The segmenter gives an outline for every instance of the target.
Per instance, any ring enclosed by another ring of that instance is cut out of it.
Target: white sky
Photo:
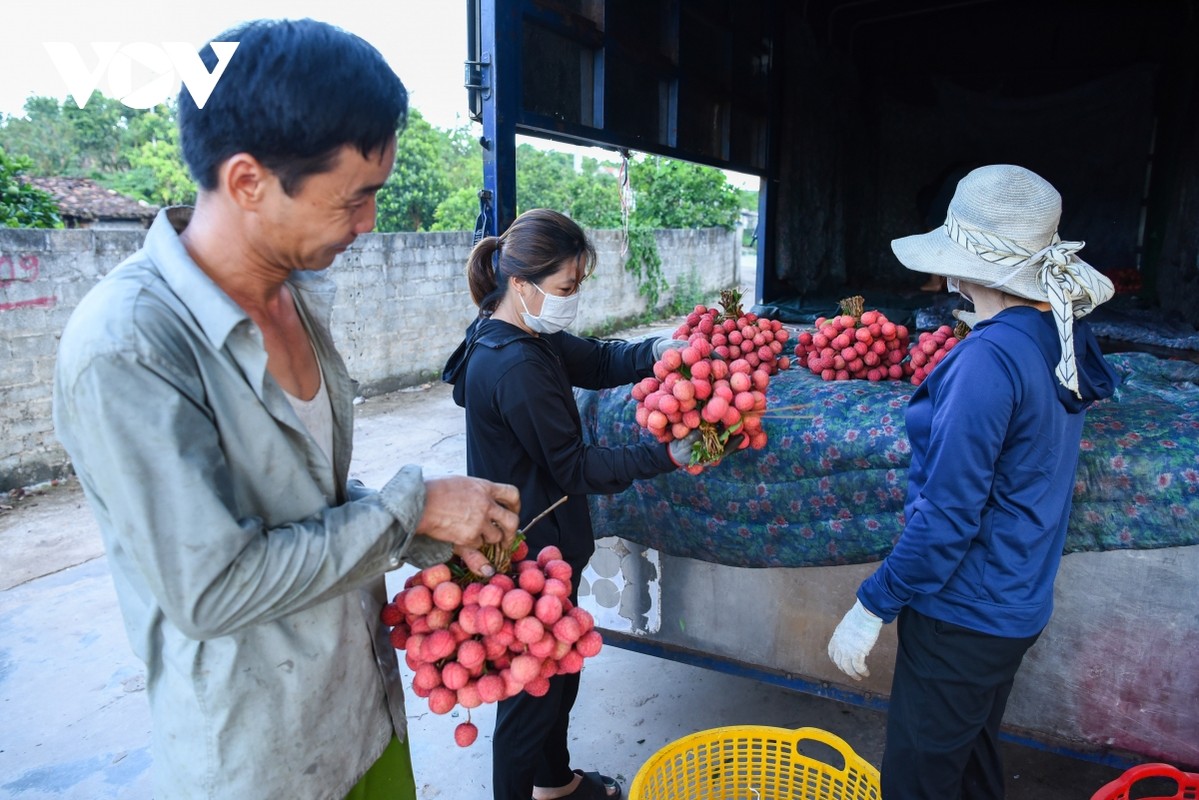
[[[244,20],[262,17],[314,18],[346,28],[376,46],[408,87],[411,103],[435,126],[448,129],[466,122],[466,91],[462,87],[466,42],[465,3],[460,0],[391,0],[381,3],[354,0],[191,0],[185,3],[164,2],[122,3],[94,0],[6,0],[3,25],[0,29],[0,112],[21,115],[25,99],[32,94],[66,99],[69,90],[42,43],[53,41],[73,43],[89,68],[97,62],[89,43],[100,41],[158,44],[165,41],[189,42],[197,48],[214,35]],[[99,88],[111,96],[105,81]]]
[[[86,66],[94,68],[98,59],[91,47],[92,42],[146,43],[187,42],[197,48],[204,42],[241,21],[261,17],[313,18],[335,24],[367,40],[380,51],[408,88],[410,103],[434,126],[446,129],[468,124],[466,91],[463,87],[463,65],[466,55],[466,3],[461,0],[389,0],[385,3],[366,0],[190,0],[183,2],[116,3],[110,0],[4,0],[4,24],[0,29],[0,113],[22,116],[24,102],[29,95],[50,96],[66,101],[70,92],[43,43],[64,42],[74,45]],[[604,160],[615,160],[613,153],[522,139],[555,150],[582,151]],[[117,96],[104,77],[98,88],[108,96]],[[735,186],[746,183],[730,173]],[[756,178],[749,181],[751,188],[758,188]]]

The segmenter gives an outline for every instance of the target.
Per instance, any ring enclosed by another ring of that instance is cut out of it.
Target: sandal
[[[562,796],[561,800],[619,800],[622,796],[622,790],[620,784],[614,779],[596,772],[585,772],[575,768],[574,773],[581,776],[582,780],[572,793]]]

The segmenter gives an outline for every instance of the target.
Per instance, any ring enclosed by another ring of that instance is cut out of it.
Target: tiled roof
[[[157,213],[157,207],[106,188],[90,179],[69,177],[29,177],[22,180],[49,193],[55,200],[64,218],[70,217],[82,221],[111,220],[152,220]]]

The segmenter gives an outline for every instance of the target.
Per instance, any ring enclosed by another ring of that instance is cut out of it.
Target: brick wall
[[[141,245],[144,231],[88,230],[45,231],[0,228],[0,492],[69,475],[70,465],[53,432],[51,414],[53,368],[59,334],[79,299],[101,278]],[[362,237],[330,269],[340,288],[333,314],[333,335],[364,396],[370,396],[435,379],[475,313],[463,272],[472,241],[469,232],[414,234],[373,234]],[[739,282],[737,231],[711,230],[659,231],[658,246],[664,275],[671,287],[689,287],[714,301],[719,289]],[[634,278],[624,271],[619,231],[592,232],[600,259],[594,276],[584,286],[576,332],[588,332],[638,317],[647,310]]]

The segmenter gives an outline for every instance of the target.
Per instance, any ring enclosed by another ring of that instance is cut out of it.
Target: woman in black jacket
[[[466,410],[468,474],[516,484],[521,494],[521,526],[565,495],[570,499],[530,529],[526,537],[531,555],[552,544],[558,547],[577,581],[595,548],[587,494],[620,492],[636,481],[674,470],[688,459],[693,439],[603,447],[585,444],[572,387],[598,389],[630,384],[652,374],[653,365],[666,348],[685,344],[662,339],[633,343],[576,337],[564,330],[575,320],[580,285],[595,267],[595,251],[582,229],[564,214],[536,208],[519,216],[501,237],[486,237],[474,247],[467,266],[470,291],[481,312],[447,365],[442,379],[454,385],[453,399]],[[551,677],[549,693],[537,698],[524,692],[499,702],[493,744],[493,779],[495,800],[549,800],[553,798],[618,798],[620,786],[608,777],[571,769],[567,743],[569,714],[578,693],[579,674]],[[577,602],[577,588],[572,585],[571,602]]]

